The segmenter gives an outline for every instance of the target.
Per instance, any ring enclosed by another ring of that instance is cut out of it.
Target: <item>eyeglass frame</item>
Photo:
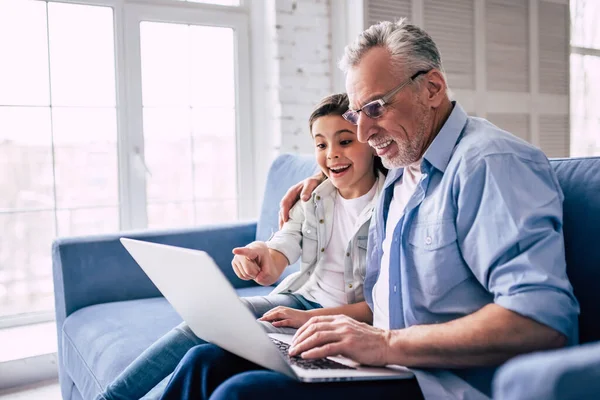
[[[382,108],[389,104],[389,101],[401,90],[406,86],[414,81],[417,77],[421,75],[426,74],[432,70],[430,69],[428,70],[421,70],[412,75],[408,80],[402,83],[385,94],[381,98],[371,101],[359,108],[355,110],[349,109],[341,116],[346,120],[354,125],[358,124],[351,121],[347,118],[348,113],[352,112],[358,114],[363,111],[369,118],[376,119],[381,117],[383,113],[381,115],[374,117],[369,114],[363,109],[377,102]]]

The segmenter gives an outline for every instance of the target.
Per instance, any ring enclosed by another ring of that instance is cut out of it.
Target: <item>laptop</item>
[[[371,367],[363,366],[347,358],[339,356],[316,360],[305,360],[298,357],[290,357],[287,351],[293,335],[279,334],[267,334],[251,312],[239,299],[238,294],[214,261],[206,252],[124,238],[120,238],[121,242],[134,259],[197,336],[230,352],[268,369],[279,372],[299,381],[306,382],[401,379],[412,378],[413,374],[403,366]]]

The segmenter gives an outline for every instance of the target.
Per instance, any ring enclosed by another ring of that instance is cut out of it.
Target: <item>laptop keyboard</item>
[[[340,369],[351,370],[356,368],[350,367],[345,365],[331,360],[326,358],[318,359],[307,360],[297,356],[291,357],[288,355],[289,344],[283,342],[273,338],[270,338],[273,342],[278,348],[281,353],[288,359],[291,364],[297,366],[301,368],[314,370],[329,369]]]

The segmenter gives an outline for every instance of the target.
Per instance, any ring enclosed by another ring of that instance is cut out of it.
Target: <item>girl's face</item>
[[[330,180],[344,198],[355,198],[366,194],[372,187],[376,179],[374,168],[374,151],[368,144],[359,142],[356,136],[356,127],[338,115],[329,115],[321,117],[314,121],[311,132],[314,139],[316,159],[323,172]]]

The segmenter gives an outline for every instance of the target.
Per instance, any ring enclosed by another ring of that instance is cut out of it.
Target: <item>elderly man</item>
[[[183,361],[164,396],[168,398],[332,398],[453,398],[473,399],[489,397],[494,368],[513,356],[534,351],[560,347],[577,341],[577,317],[579,308],[566,274],[562,224],[562,193],[544,153],[481,118],[468,117],[460,105],[450,100],[439,51],[428,33],[401,20],[397,23],[382,22],[364,31],[354,44],[347,47],[341,65],[346,72],[346,86],[351,106],[344,118],[357,125],[359,140],[370,144],[390,170],[378,208],[369,231],[368,265],[364,295],[374,315],[373,327],[342,316],[313,318],[297,332],[290,354],[312,359],[340,354],[367,365],[399,364],[414,368],[416,380],[317,384],[301,384],[274,372],[267,371],[210,345],[192,350]],[[303,186],[306,193],[313,189],[315,179],[307,180]],[[301,187],[297,186],[289,193],[295,198]]]

